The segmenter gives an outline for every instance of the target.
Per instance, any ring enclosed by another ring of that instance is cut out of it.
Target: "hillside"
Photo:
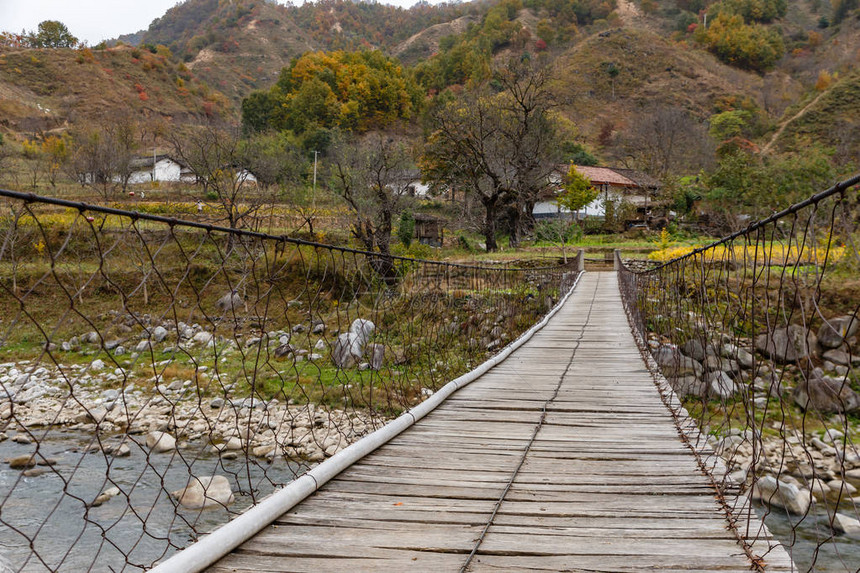
[[[268,88],[276,79],[281,69],[293,59],[308,51],[337,49],[390,48],[430,26],[456,18],[462,12],[462,8],[447,5],[439,7],[423,4],[407,10],[383,4],[342,0],[330,0],[298,6],[284,5],[258,0],[188,0],[170,9],[163,17],[153,22],[141,38],[143,43],[154,45],[165,44],[205,81],[225,94],[237,103],[253,90]]]
[[[688,49],[648,30],[629,28],[614,28],[588,37],[556,58],[558,90],[569,104],[564,109],[570,117],[575,118],[581,131],[594,137],[608,124],[613,130],[623,128],[635,113],[645,107],[659,105],[682,107],[703,121],[714,112],[714,104],[720,96],[760,93],[763,81],[760,76],[727,66],[706,52]]]
[[[231,113],[230,103],[223,96],[197,80],[191,70],[169,58],[166,54],[154,54],[146,50],[126,46],[102,50],[80,49],[27,50],[0,48],[0,128],[14,132],[37,133],[62,127],[68,123],[109,116],[113,113],[131,111],[143,117],[184,118],[191,115]]]
[[[277,78],[278,72],[293,58],[306,51],[319,48],[311,38],[285,15],[282,6],[263,2],[244,2],[228,3],[215,0],[190,0],[172,8],[161,18],[153,22],[141,38],[144,43],[152,45],[166,45],[178,56],[205,82],[222,92],[237,103],[252,90],[270,86]]]
[[[808,146],[811,141],[833,148],[839,156],[838,159],[853,163],[855,168],[860,150],[860,72],[855,70],[842,78],[794,113],[789,113],[782,130],[778,133],[773,146],[779,150],[798,150]]]

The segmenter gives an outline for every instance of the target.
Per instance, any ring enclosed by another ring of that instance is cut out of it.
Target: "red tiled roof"
[[[577,165],[576,170],[591,181],[593,185],[608,185],[622,187],[640,187],[637,183],[609,168],[601,167],[581,166]]]

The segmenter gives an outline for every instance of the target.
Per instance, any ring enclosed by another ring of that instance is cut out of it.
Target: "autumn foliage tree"
[[[243,125],[247,131],[263,131],[267,129],[288,130],[300,135],[318,128],[337,128],[362,132],[386,126],[397,120],[412,118],[422,106],[423,93],[399,64],[378,51],[336,52],[310,52],[293,61],[289,67],[282,70],[278,81],[269,92],[254,92],[243,103]]]
[[[703,43],[718,57],[726,63],[744,68],[762,72],[772,68],[783,55],[785,50],[782,38],[777,30],[757,23],[746,24],[742,15],[722,12],[711,21],[706,30],[702,27],[697,28],[696,35],[697,40]]]

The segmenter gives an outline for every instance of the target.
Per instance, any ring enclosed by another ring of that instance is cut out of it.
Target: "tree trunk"
[[[482,231],[485,238],[486,248],[486,252],[493,252],[498,251],[498,246],[496,240],[497,207],[495,198],[483,201],[485,209],[485,218]]]

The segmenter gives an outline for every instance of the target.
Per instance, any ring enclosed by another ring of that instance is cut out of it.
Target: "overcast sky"
[[[93,46],[103,40],[148,28],[152,20],[161,16],[171,7],[181,2],[174,0],[0,0],[0,30],[16,32],[35,30],[40,22],[46,20],[58,20],[64,23],[75,37]],[[385,0],[384,3],[405,6],[413,5],[418,0]]]

